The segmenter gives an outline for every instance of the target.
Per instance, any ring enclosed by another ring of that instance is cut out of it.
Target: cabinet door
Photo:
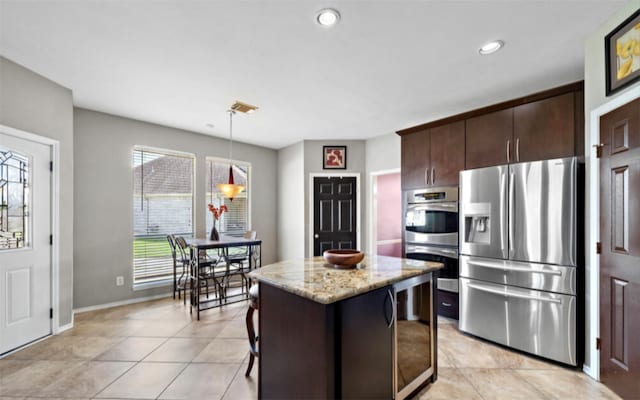
[[[428,172],[430,165],[430,147],[429,132],[425,130],[402,136],[401,141],[401,169],[402,189],[422,188],[427,186]]]
[[[514,160],[514,144],[512,139],[513,133],[513,108],[507,109],[472,118],[466,120],[466,144],[465,148],[466,152],[466,158],[465,169],[472,169],[506,164]]]
[[[459,181],[459,172],[465,168],[465,125],[464,121],[457,122],[430,129],[430,138],[431,144],[430,149],[431,157],[430,186],[449,186],[453,185],[457,186]]]
[[[392,357],[393,335],[393,329],[389,325],[393,317],[392,288],[388,286],[340,302],[339,321],[340,328],[341,364],[341,388],[338,397],[348,399],[391,399],[393,395],[393,361]]]
[[[514,107],[514,139],[516,143],[516,162],[534,161],[573,156],[575,152],[575,145],[574,92]]]

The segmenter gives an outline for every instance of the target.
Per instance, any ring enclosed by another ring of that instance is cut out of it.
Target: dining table
[[[226,265],[226,269],[221,277],[224,283],[228,278],[230,273],[231,259],[229,252],[229,248],[240,247],[247,248],[248,267],[249,271],[258,268],[262,265],[261,253],[261,247],[262,241],[259,239],[250,239],[225,235],[220,235],[220,239],[216,240],[197,238],[191,238],[185,239],[189,248],[190,260],[191,298],[191,313],[196,307],[197,319],[200,320],[200,311],[242,301],[248,298],[248,292],[226,296],[223,291],[219,291],[217,298],[204,300],[200,299],[200,270],[202,266],[201,252],[216,249],[221,250],[220,256],[224,265]]]

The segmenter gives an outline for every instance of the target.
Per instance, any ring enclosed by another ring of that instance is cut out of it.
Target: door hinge
[[[598,338],[596,338],[596,349],[599,350],[600,350],[601,346],[601,340],[598,336]]]
[[[53,172],[53,161],[50,161],[49,166],[50,172]]]
[[[604,144],[597,144],[592,146],[596,148],[596,158],[600,158],[602,157]]]
[[[50,235],[50,239],[49,237],[50,241],[50,245],[53,245],[53,235]]]
[[[53,308],[50,308],[50,319],[53,319]]]
[[[602,248],[601,242],[596,242],[596,254],[601,254]]]

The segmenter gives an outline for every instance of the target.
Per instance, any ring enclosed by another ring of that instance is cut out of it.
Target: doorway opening
[[[390,170],[371,173],[370,181],[370,235],[369,251],[373,254],[397,257],[402,257],[402,198],[400,170]]]

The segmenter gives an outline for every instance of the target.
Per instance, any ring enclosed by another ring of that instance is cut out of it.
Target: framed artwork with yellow
[[[605,38],[606,91],[606,95],[608,96],[632,84],[640,79],[640,9],[619,25],[610,33]]]

